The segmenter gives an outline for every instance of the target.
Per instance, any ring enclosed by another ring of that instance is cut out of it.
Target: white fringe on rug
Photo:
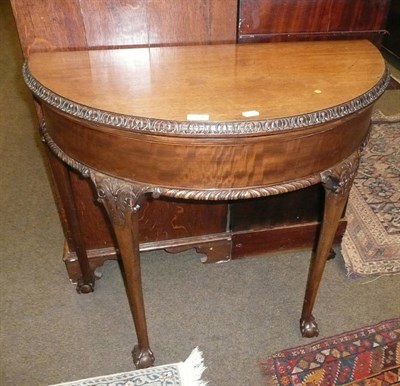
[[[183,386],[206,386],[207,382],[202,381],[201,378],[203,373],[206,368],[204,365],[204,362],[202,352],[196,347],[188,357],[185,362],[181,362],[177,364]]]
[[[197,348],[195,348],[185,362],[181,362],[177,363],[152,367],[144,369],[98,377],[84,379],[77,381],[57,384],[51,386],[133,386],[137,385],[146,386],[161,386],[165,385],[172,386],[206,386],[207,382],[200,380],[205,369],[202,352]]]

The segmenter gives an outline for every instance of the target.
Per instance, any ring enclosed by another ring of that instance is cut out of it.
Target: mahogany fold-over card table
[[[316,249],[311,260],[300,325],[303,336],[312,337],[319,333],[312,311],[320,281],[338,223],[344,209],[363,149],[367,142],[373,105],[385,90],[389,76],[379,51],[369,41],[347,41],[206,45],[182,47],[133,48],[60,52],[33,53],[23,67],[24,79],[41,108],[41,135],[49,150],[71,167],[92,180],[97,192],[97,199],[104,204],[113,227],[124,269],[128,295],[138,340],[133,352],[134,364],[139,368],[151,366],[155,360],[149,344],[142,291],[138,234],[138,218],[142,201],[162,196],[192,200],[244,200],[285,193],[322,183],[325,191],[324,217]],[[85,286],[92,287],[94,278],[88,266],[83,278]]]

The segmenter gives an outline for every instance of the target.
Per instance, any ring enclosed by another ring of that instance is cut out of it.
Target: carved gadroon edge
[[[55,155],[65,163],[72,168],[78,171],[82,176],[86,177],[90,177],[90,169],[82,164],[78,162],[64,153],[52,139],[48,133],[46,129],[46,123],[44,119],[42,119],[39,126],[39,131],[41,138],[42,142],[46,143],[48,147],[52,150]]]
[[[128,181],[110,176],[92,169],[75,160],[64,153],[52,139],[46,130],[46,124],[43,119],[40,126],[42,139],[56,155],[65,163],[79,172],[85,177],[90,177],[96,185],[99,201],[107,201],[110,214],[113,220],[117,222],[123,221],[123,215],[126,210],[137,211],[140,207],[140,202],[144,195],[149,194],[156,198],[163,196],[175,198],[197,200],[235,200],[259,198],[295,191],[322,182],[327,189],[339,194],[347,192],[350,188],[358,168],[361,153],[366,143],[366,139],[358,150],[345,160],[322,172],[303,178],[280,184],[255,187],[219,189],[173,188]]]
[[[385,90],[390,80],[389,72],[387,68],[381,78],[374,87],[362,95],[345,103],[315,112],[290,117],[249,121],[207,122],[194,122],[154,119],[115,113],[88,107],[67,99],[51,91],[34,78],[30,72],[27,60],[23,66],[23,77],[26,84],[33,94],[43,101],[55,108],[69,115],[92,122],[145,133],[178,135],[207,136],[219,136],[264,133],[303,128],[335,120],[354,113],[368,106],[378,99]]]

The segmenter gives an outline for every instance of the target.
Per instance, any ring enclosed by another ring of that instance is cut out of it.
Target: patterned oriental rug
[[[203,357],[201,352],[196,347],[192,352],[185,362],[152,367],[145,369],[97,377],[84,379],[76,381],[58,384],[52,386],[205,386],[208,384],[201,380],[202,372],[206,369],[203,363]]]
[[[351,191],[346,213],[346,217],[348,222],[347,229],[342,241],[342,253],[349,278],[355,278],[370,275],[400,274],[400,114],[392,117],[385,117],[381,112],[375,112],[372,121],[373,123],[369,142],[361,159],[360,166]]]
[[[314,342],[308,345],[278,352],[261,364],[267,377],[266,386],[334,386],[344,385],[361,386],[375,386],[400,385],[400,317],[371,326],[326,339]]]

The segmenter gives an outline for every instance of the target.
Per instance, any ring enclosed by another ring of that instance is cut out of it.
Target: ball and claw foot
[[[151,350],[149,348],[147,349],[142,349],[137,345],[135,345],[133,350],[132,351],[132,355],[134,364],[137,369],[142,369],[150,367],[154,364],[155,359],[153,354]]]
[[[310,338],[318,336],[319,332],[318,326],[313,316],[312,316],[307,320],[302,318],[300,321],[300,328],[302,336],[305,337]]]
[[[82,281],[78,281],[77,285],[76,286],[76,291],[80,294],[84,294],[94,292],[94,282],[90,283],[83,283]]]

